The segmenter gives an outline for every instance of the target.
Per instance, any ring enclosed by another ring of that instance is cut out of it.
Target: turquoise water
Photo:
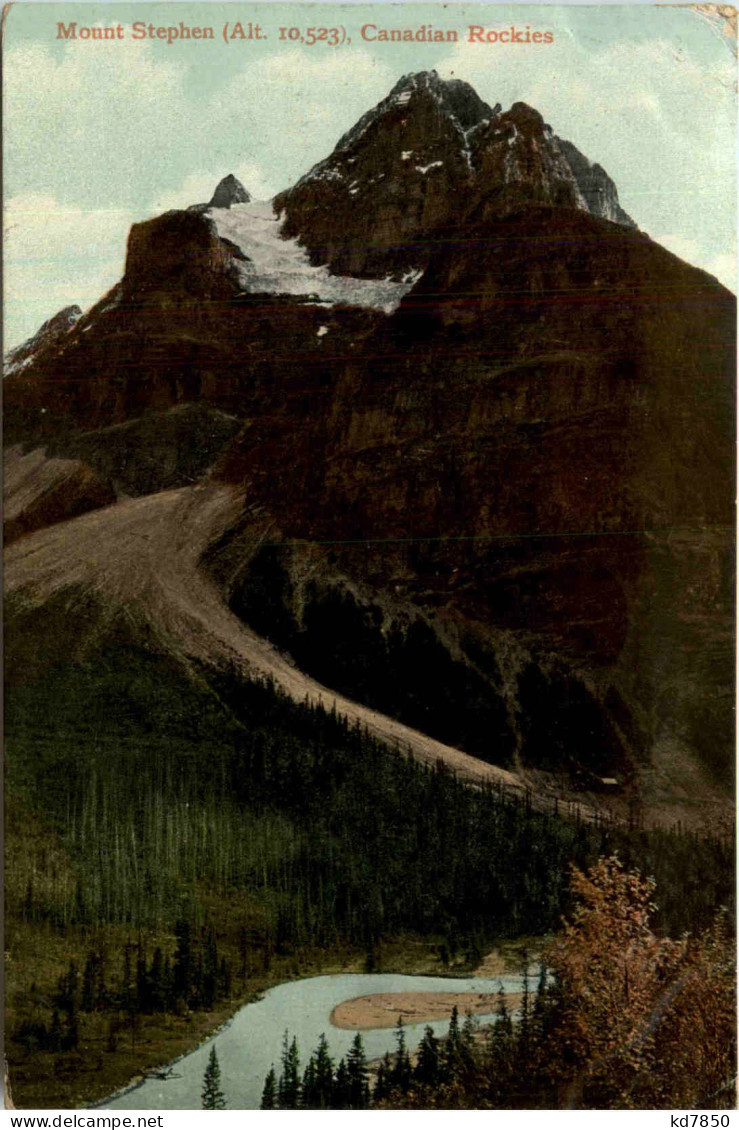
[[[199,1109],[203,1076],[212,1044],[216,1046],[227,1107],[234,1109],[258,1109],[265,1077],[273,1063],[278,1071],[284,1029],[297,1038],[303,1068],[322,1033],[326,1034],[331,1054],[337,1062],[348,1051],[356,1032],[334,1028],[329,1021],[332,1010],[341,1002],[372,993],[420,991],[496,993],[502,985],[505,992],[521,992],[521,977],[481,978],[442,978],[386,974],[344,974],[303,979],[271,988],[262,999],[242,1007],[222,1031],[173,1064],[173,1076],[166,1080],[150,1079],[97,1105],[115,1109]],[[367,1055],[372,1060],[395,1048],[393,1029],[377,1029],[361,1033]],[[404,1027],[408,1049],[418,1046],[426,1026],[424,1022]],[[436,1035],[447,1032],[449,1020],[430,1023]]]

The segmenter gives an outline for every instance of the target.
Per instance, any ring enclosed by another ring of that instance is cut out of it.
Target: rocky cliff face
[[[344,290],[301,291],[311,272],[291,252],[271,276],[266,263],[252,264],[262,290],[246,290],[243,254],[205,214],[176,212],[133,227],[123,282],[52,348],[5,383],[8,438],[47,446],[55,458],[83,458],[96,472],[138,494],[206,473],[245,489],[245,510],[212,547],[206,562],[232,609],[325,684],[482,757],[586,781],[614,775],[633,798],[665,807],[728,788],[731,774],[731,583],[735,299],[715,281],[657,246],[627,223],[606,175],[554,136],[536,111],[518,102],[507,112],[485,106],[468,86],[424,75],[407,77],[341,141],[332,155],[275,202],[284,214],[284,234],[298,235],[315,258],[355,276],[425,269],[403,296],[384,309],[345,305]],[[163,456],[176,478],[148,474],[144,451],[153,430],[179,446]],[[183,456],[207,425],[213,436],[203,460]],[[234,239],[251,204],[223,211]],[[254,213],[256,246],[270,217]]]
[[[209,202],[190,205],[188,211],[192,212],[205,213],[212,208],[223,209],[230,209],[233,204],[248,203],[253,199],[242,184],[233,174],[229,174],[219,182]]]
[[[5,546],[35,530],[69,520],[81,514],[107,506],[115,501],[115,495],[109,485],[86,464],[79,460],[48,457],[46,452],[40,449],[24,452],[19,445],[5,451],[3,467],[4,491],[3,522],[3,538]]]
[[[4,368],[5,375],[20,372],[32,362],[38,354],[48,347],[52,346],[74,326],[82,315],[80,307],[76,305],[71,305],[64,308],[51,318],[42,324],[38,331],[28,340],[6,354]]]
[[[471,158],[476,174],[470,210],[478,209],[481,202],[484,206],[484,215],[492,218],[503,215],[525,204],[542,203],[588,211],[587,203],[551,129],[537,111],[523,103],[519,102],[491,121],[480,124],[470,135]]]
[[[335,272],[374,275],[399,274],[426,261],[424,240],[431,230],[448,219],[453,202],[468,195],[473,174],[465,131],[495,112],[478,98],[466,83],[444,84],[433,72],[407,76],[398,83],[386,98],[340,139],[333,153],[304,176],[295,187],[275,198],[274,207],[284,215],[283,234],[300,238],[314,262],[328,263]]]
[[[559,148],[571,169],[588,209],[592,214],[628,227],[636,227],[635,223],[620,206],[616,186],[602,167],[597,164],[592,164],[571,142],[556,138]]]
[[[615,187],[599,166],[591,166],[573,146],[559,141],[537,111],[519,102],[503,114],[500,104],[490,108],[464,81],[444,81],[434,71],[405,76],[382,101],[341,138],[332,154],[313,168],[295,186],[275,198],[275,207],[284,217],[283,234],[301,239],[315,263],[328,263],[337,273],[396,276],[428,263],[430,234],[443,223],[459,223],[484,200],[486,216],[499,216],[526,203],[538,202],[577,208],[634,227],[632,220],[619,208]]]
[[[235,268],[236,261],[244,258],[238,250],[219,237],[215,223],[208,216],[192,211],[170,211],[161,216],[132,226],[128,240],[125,272],[121,285],[124,298],[128,302],[152,301],[163,292],[199,299],[230,298],[238,290]]]
[[[719,769],[713,752],[730,745],[731,703],[718,689],[730,669],[723,633],[730,619],[732,436],[731,378],[733,299],[722,287],[641,236],[581,212],[541,207],[447,233],[424,277],[370,341],[372,366],[343,365],[330,398],[294,434],[271,420],[271,435],[249,426],[229,455],[223,474],[252,484],[291,546],[256,571],[277,631],[292,617],[286,637],[307,656],[311,631],[318,649],[328,648],[330,589],[361,593],[367,633],[374,615],[384,642],[398,632],[410,608],[422,614],[450,655],[482,677],[507,706],[495,746],[536,765],[551,757],[623,778],[642,775],[663,798],[703,772],[730,773],[729,760]],[[279,487],[282,466],[289,465],[301,490],[286,495]],[[711,700],[711,722],[698,735],[694,722]],[[246,601],[255,576],[247,570],[240,601]],[[659,681],[669,667],[670,709]],[[304,577],[325,578],[307,594]],[[703,653],[700,679],[692,674],[698,653]]]
[[[219,182],[209,203],[210,208],[230,208],[233,204],[250,202],[251,196],[240,182],[233,174],[229,174]]]

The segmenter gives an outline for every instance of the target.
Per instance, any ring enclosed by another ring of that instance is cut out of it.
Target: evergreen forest
[[[158,1064],[269,983],[352,958],[368,971],[380,968],[390,945],[405,937],[425,946],[439,971],[474,968],[493,939],[552,934],[570,907],[569,872],[609,853],[655,877],[660,894],[654,929],[671,937],[710,926],[716,907],[732,903],[732,853],[728,842],[678,831],[645,830],[561,818],[489,789],[464,786],[443,766],[422,766],[320,706],[294,703],[269,683],[245,681],[237,671],[185,671],[152,650],[132,648],[124,640],[89,667],[62,660],[42,677],[11,679],[7,709],[7,852],[8,944],[28,957],[11,971],[8,1009],[11,1070],[17,1105],[66,1105],[108,1093],[147,1058]],[[174,1045],[160,1034],[177,1032]]]

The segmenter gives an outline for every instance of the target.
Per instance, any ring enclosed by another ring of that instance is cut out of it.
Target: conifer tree
[[[282,1069],[278,1085],[278,1101],[281,1109],[298,1109],[300,1104],[300,1071],[299,1056],[296,1037],[290,1043],[288,1033],[286,1030],[283,1038]]]
[[[383,1059],[378,1066],[374,1087],[372,1093],[373,1102],[376,1104],[385,1098],[389,1090],[386,1078],[386,1071]]]
[[[221,960],[219,971],[219,987],[220,995],[229,1000],[231,996],[232,984],[231,968],[225,956]]]
[[[333,1062],[329,1054],[326,1036],[322,1033],[314,1056],[315,1067],[314,1109],[331,1109],[333,1097],[334,1067]]]
[[[528,969],[528,954],[524,951],[522,970],[522,996],[519,1022],[517,1028],[517,1054],[523,1068],[527,1067],[530,1059],[531,1025],[531,999]]]
[[[204,1003],[203,994],[203,984],[204,980],[203,957],[202,952],[197,951],[194,965],[193,978],[191,988],[191,1001],[195,1007],[203,1007]]]
[[[130,1012],[133,1006],[132,974],[131,969],[131,947],[127,943],[124,948],[124,964],[122,976],[121,991],[121,1005],[125,1011]]]
[[[164,1011],[166,1007],[166,1000],[167,994],[164,973],[164,961],[161,948],[157,947],[154,953],[148,976],[149,1001],[153,1011]]]
[[[173,1000],[173,974],[171,962],[168,955],[164,962],[164,966],[162,982],[163,984],[164,1006],[165,1011],[169,1010],[172,1006]]]
[[[150,1011],[151,1005],[148,975],[147,976],[146,953],[139,939],[137,954],[136,971],[136,994],[138,1005],[138,1010],[145,1013]]]
[[[76,1006],[73,997],[67,1016],[67,1021],[66,1032],[63,1041],[63,1046],[65,1050],[76,1050],[79,1043],[79,1027]]]
[[[315,1059],[312,1054],[309,1059],[303,1074],[301,1097],[301,1105],[303,1109],[310,1110],[315,1109],[315,1084],[316,1074]]]
[[[211,1049],[203,1080],[203,1088],[201,1094],[201,1105],[203,1109],[212,1110],[225,1109],[225,1097],[221,1087],[221,1073],[218,1061],[215,1043]]]
[[[461,1037],[459,1025],[458,1009],[456,1004],[452,1011],[448,1033],[444,1044],[443,1061],[445,1075],[452,1080],[459,1075],[462,1066],[461,1043]]]
[[[397,1052],[390,1081],[393,1088],[397,1088],[403,1093],[407,1092],[412,1078],[412,1069],[409,1055],[407,1050],[402,1018],[400,1016],[395,1032]]]
[[[289,1049],[289,1036],[287,1028],[283,1034],[281,1057],[281,1070],[278,1078],[277,1093],[277,1104],[278,1108],[282,1109],[283,1105],[286,1067]]]
[[[180,920],[175,925],[174,931],[177,942],[176,946],[173,975],[175,997],[180,998],[187,1003],[191,994],[193,975],[193,959],[191,930],[190,923],[186,920]]]
[[[349,1103],[349,1082],[346,1061],[342,1058],[339,1063],[337,1069],[333,1087],[333,1093],[332,1108],[337,1110],[348,1109]]]
[[[79,976],[75,962],[71,959],[67,974],[60,977],[59,984],[59,990],[57,998],[57,1002],[60,1008],[68,1012],[76,1006]]]
[[[477,1030],[477,1025],[472,1013],[468,1011],[465,1016],[465,1021],[462,1027],[459,1044],[460,1064],[463,1071],[469,1071],[475,1066],[475,1042],[474,1037]]]
[[[369,1101],[369,1091],[367,1065],[361,1033],[357,1033],[347,1056],[347,1071],[349,1090],[349,1105],[351,1109],[366,1109]]]
[[[503,1070],[508,1061],[513,1029],[511,1017],[507,1006],[505,993],[502,986],[498,991],[496,1019],[492,1026],[489,1041],[489,1054],[494,1068],[499,1071]]]
[[[463,1044],[471,1047],[474,1042],[474,1036],[477,1029],[477,1025],[472,1012],[468,1011],[465,1015],[465,1020],[462,1029],[461,1037]]]
[[[265,1110],[272,1110],[276,1108],[277,1094],[277,1086],[276,1075],[274,1065],[272,1065],[271,1069],[266,1077],[262,1094],[260,1105],[260,1109]]]
[[[546,1037],[548,1012],[547,979],[546,968],[542,962],[532,1013],[532,1038],[536,1046],[540,1045]]]
[[[202,961],[202,967],[200,993],[202,1007],[211,1008],[216,1000],[218,983],[218,954],[216,938],[213,928],[209,927],[206,939],[204,959]]]
[[[108,1022],[106,1045],[106,1051],[113,1053],[118,1049],[119,1038],[118,1034],[119,1030],[119,1024],[115,1017],[111,1016]]]
[[[244,923],[239,927],[238,938],[238,952],[240,960],[239,975],[242,983],[246,980],[248,968],[248,935]]]
[[[414,1074],[418,1082],[428,1085],[434,1085],[439,1081],[440,1067],[439,1042],[430,1026],[426,1026],[423,1038],[419,1046],[418,1056]]]
[[[96,954],[95,977],[95,1007],[99,1010],[103,1010],[107,1009],[110,1003],[110,999],[108,989],[106,983],[106,954],[101,948]]]

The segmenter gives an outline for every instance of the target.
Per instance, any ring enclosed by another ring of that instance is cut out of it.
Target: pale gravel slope
[[[331,691],[295,668],[270,644],[250,631],[231,611],[199,562],[206,550],[243,511],[244,493],[225,485],[209,482],[125,501],[39,531],[20,540],[5,552],[5,594],[19,598],[26,607],[40,607],[48,600],[80,586],[100,595],[106,618],[89,626],[88,644],[103,635],[109,623],[122,613],[133,628],[144,627],[170,655],[215,665],[230,662],[251,676],[271,676],[279,687],[297,701],[320,702],[344,716],[351,723],[358,722],[379,739],[409,752],[422,762],[435,763],[440,759],[468,783],[492,782],[518,792],[525,787],[518,775],[480,761]]]
[[[47,457],[42,447],[24,453],[19,444],[6,450],[3,462],[3,487],[4,491],[3,520],[7,523],[18,518],[46,494],[62,486],[85,468],[80,460]]]

